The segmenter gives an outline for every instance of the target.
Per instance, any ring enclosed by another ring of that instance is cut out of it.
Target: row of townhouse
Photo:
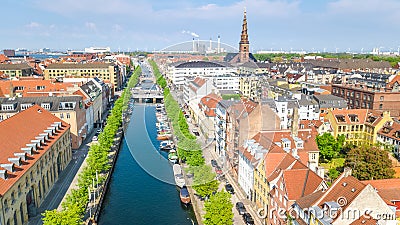
[[[324,169],[318,166],[319,151],[314,140],[317,133],[312,125],[303,130],[300,123],[299,129],[290,131],[261,131],[239,148],[239,158],[238,183],[249,199],[255,206],[263,223],[268,225],[283,224],[319,224],[397,224],[395,215],[400,213],[400,202],[398,194],[400,190],[400,179],[360,181],[351,176],[351,169],[346,168],[344,173],[329,187],[324,180]]]
[[[5,120],[0,122],[0,223],[5,225],[14,224],[18,225],[27,224],[29,219],[37,216],[38,209],[58,178],[60,173],[66,168],[72,157],[70,133],[70,125],[62,120],[53,115],[42,107],[35,105]]]
[[[106,111],[110,101],[111,95],[111,88],[106,84],[97,78],[87,80],[78,82],[74,81],[72,85],[54,85],[44,80],[24,81],[8,80],[0,81],[0,90],[3,90],[3,87],[9,87],[5,90],[15,93],[0,98],[0,121],[5,120],[22,111],[26,110],[32,106],[37,105],[47,110],[70,125],[71,129],[71,141],[73,149],[78,149],[81,144],[91,130],[96,127],[100,127],[103,122],[102,119],[103,115]]]
[[[99,57],[95,58],[92,54],[90,57],[83,55],[80,60],[70,60],[80,56],[70,56],[66,59],[62,57],[55,59],[47,59],[43,61],[35,59],[27,59],[21,63],[0,63],[0,72],[10,79],[16,79],[30,77],[36,75],[43,77],[47,80],[52,80],[56,79],[60,80],[67,77],[79,78],[91,78],[98,77],[112,85],[115,92],[122,89],[126,79],[127,74],[126,67],[130,65],[131,60],[129,56],[119,55],[106,56],[102,58]]]

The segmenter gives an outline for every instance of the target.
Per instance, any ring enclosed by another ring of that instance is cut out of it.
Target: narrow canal
[[[156,121],[155,110],[155,106],[135,105],[132,116],[119,153],[108,191],[106,195],[99,220],[99,225],[125,224],[144,225],[153,224],[178,225],[182,224],[189,225],[197,223],[191,206],[187,207],[180,203],[178,188],[174,185],[172,167],[167,159],[167,153],[158,151],[159,142],[156,138],[157,130],[155,125]]]

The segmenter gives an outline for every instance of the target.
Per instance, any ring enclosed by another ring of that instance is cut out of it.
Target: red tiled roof
[[[3,54],[0,54],[0,63],[2,63],[9,60],[9,58]]]
[[[370,123],[374,126],[375,125],[382,119],[381,114],[382,113],[369,109],[344,109],[338,110],[340,109],[336,109],[331,111],[335,119],[338,124],[359,124]],[[359,122],[351,122],[350,119],[349,115],[353,115],[357,115],[358,121]],[[344,117],[345,118],[345,122],[339,122],[336,116],[340,116],[339,115]],[[377,118],[371,123],[368,119],[372,116]]]
[[[39,106],[33,104],[33,106],[1,122],[0,123],[0,163],[5,164],[10,163],[7,159],[15,157],[14,153],[22,153],[21,148],[26,147],[26,144],[32,143],[31,140],[35,140],[37,136],[42,133],[55,122],[62,122],[62,129],[56,133],[56,135],[50,138],[48,142],[32,155],[27,155],[28,160],[23,162],[21,166],[15,166],[15,172],[11,172],[7,171],[9,175],[7,180],[0,179],[0,195],[4,195],[15,182],[41,157],[49,150],[54,142],[57,141],[60,136],[69,130],[70,125],[69,125]],[[29,127],[25,125],[29,123]]]
[[[12,88],[15,93],[21,93],[24,97],[43,96],[48,96],[50,92],[67,92],[67,88],[74,85],[71,83],[65,83],[55,82],[50,80],[34,79],[21,79],[19,80],[0,80],[0,88],[3,93],[10,94],[10,88]],[[23,87],[23,90],[15,90],[15,87]],[[37,87],[40,86],[44,86],[44,89],[38,90]]]
[[[364,184],[369,184],[371,185],[378,190],[378,194],[384,199],[391,201],[400,201],[400,179],[383,179],[379,180],[370,180],[360,181]]]
[[[283,173],[284,180],[287,193],[289,200],[296,200],[302,197],[310,194],[315,192],[320,186],[323,181],[324,180],[314,172],[307,168],[302,169],[293,169],[285,170]]]
[[[216,116],[215,111],[216,106],[221,99],[222,101],[222,98],[218,95],[214,93],[211,93],[209,94],[200,99],[202,105],[207,106],[203,110],[206,116],[213,117],[215,117]]]
[[[400,122],[394,121],[393,122],[391,125],[386,125],[381,128],[378,132],[381,135],[388,137],[392,139],[399,140],[400,142],[400,136],[398,137],[396,136],[396,132],[400,132]]]

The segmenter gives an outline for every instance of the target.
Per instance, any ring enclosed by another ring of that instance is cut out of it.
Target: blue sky
[[[78,50],[91,46],[108,46],[115,50],[154,50],[158,50],[173,44],[191,40],[193,34],[203,40],[216,40],[218,35],[222,36],[220,41],[237,47],[240,38],[241,26],[243,16],[243,8],[247,9],[250,45],[253,52],[259,50],[302,49],[309,50],[313,49],[335,51],[359,50],[369,51],[375,47],[382,47],[383,51],[397,50],[400,45],[400,31],[398,23],[400,19],[400,0],[245,0],[241,1],[229,0],[208,1],[204,0],[111,0],[67,0],[63,1],[49,0],[3,0],[1,4],[3,21],[0,25],[0,49],[13,48],[27,48],[32,50],[46,47],[59,50],[72,49]]]

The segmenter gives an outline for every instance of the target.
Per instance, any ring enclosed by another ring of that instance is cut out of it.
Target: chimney
[[[347,177],[352,175],[352,169],[350,167],[346,167],[344,168],[343,177]]]
[[[298,109],[296,106],[293,111],[293,117],[291,133],[293,137],[297,137],[298,136],[299,122],[299,116]]]
[[[218,35],[218,39],[217,50],[218,55],[221,51],[220,48],[220,35]]]
[[[192,50],[194,54],[195,51],[195,40],[193,37],[192,42]]]
[[[325,170],[323,166],[320,166],[316,167],[316,172],[319,177],[324,178],[325,172]]]

